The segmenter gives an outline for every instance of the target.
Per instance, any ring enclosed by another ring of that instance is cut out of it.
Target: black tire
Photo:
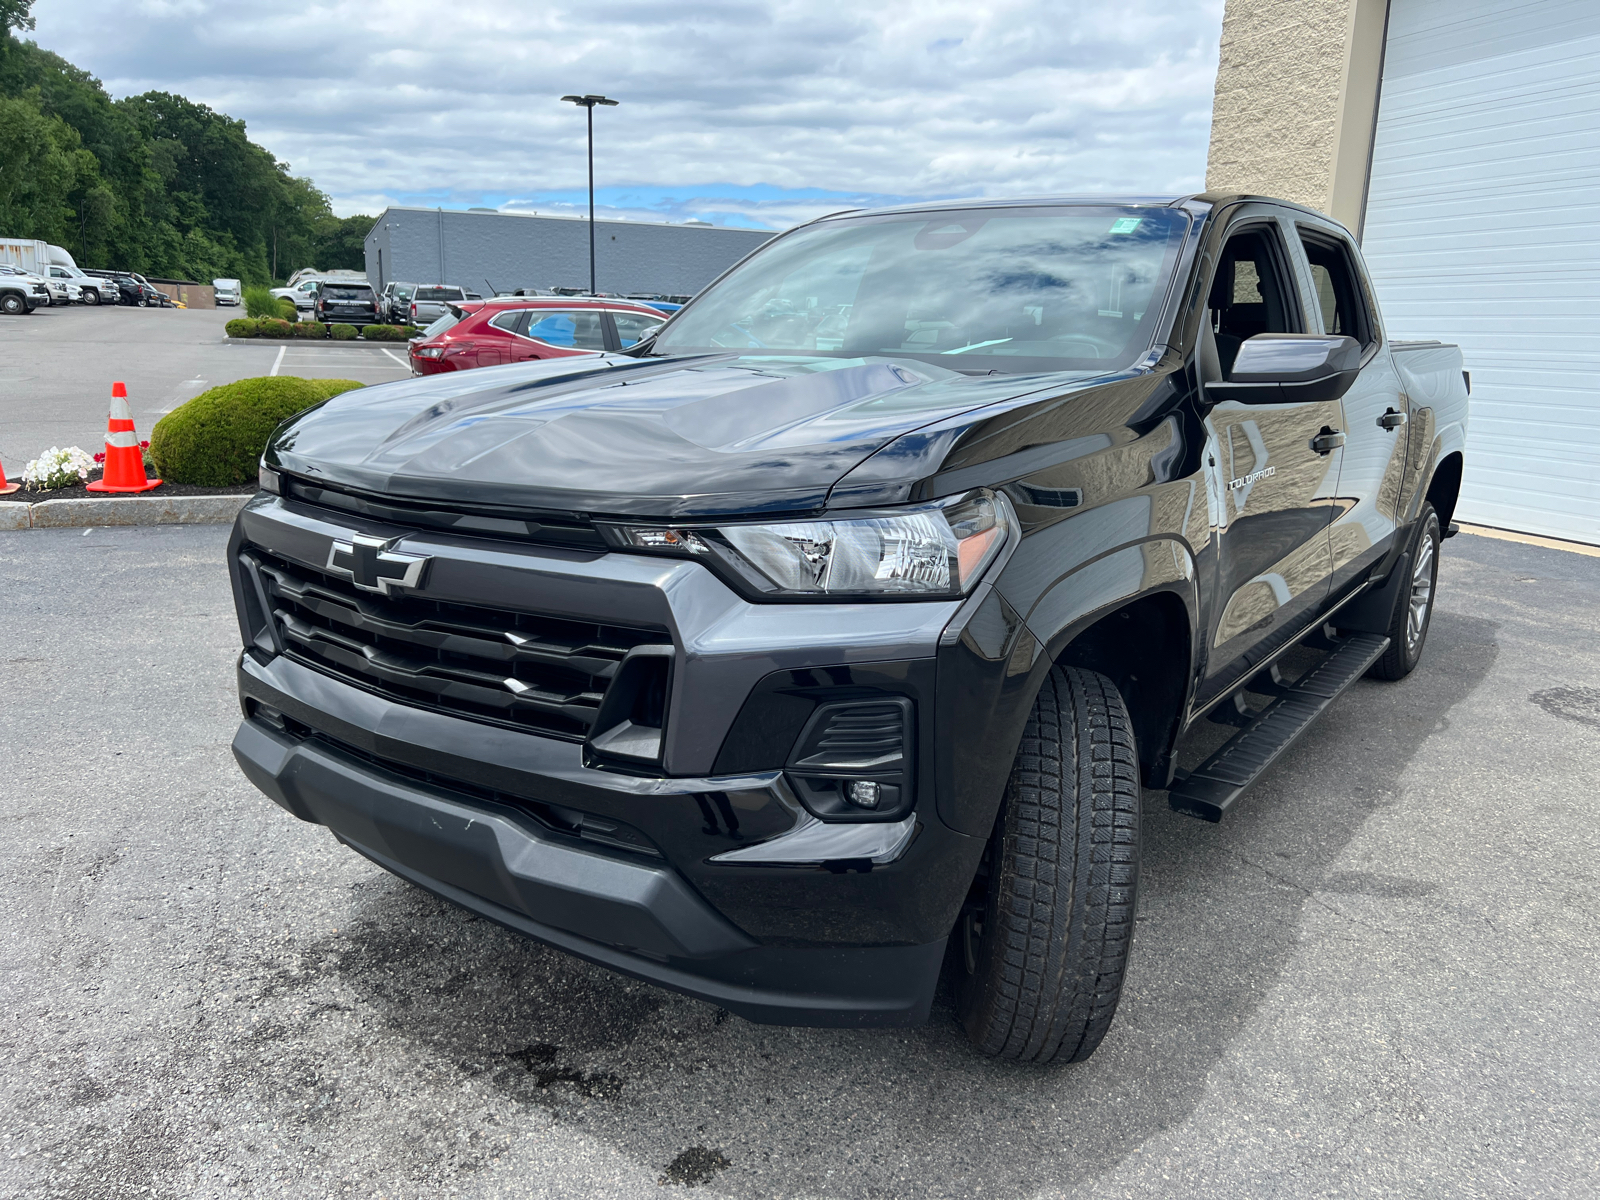
[[[81,293],[81,302],[88,306],[98,306],[100,303],[100,296],[97,290],[90,288],[85,288]]]
[[[1440,521],[1432,506],[1425,504],[1417,522],[1417,530],[1407,568],[1411,576],[1409,583],[1402,582],[1387,633],[1391,643],[1382,657],[1368,671],[1368,677],[1391,681],[1402,679],[1415,669],[1423,653],[1437,591],[1437,571],[1442,538]]]
[[[138,307],[148,307],[148,302],[146,298],[141,296],[136,302]]]
[[[1092,1054],[1109,1028],[1120,997],[1134,927],[1140,848],[1140,793],[1138,760],[1131,722],[1116,686],[1105,676],[1084,669],[1055,667],[1049,674],[1031,713],[1012,770],[990,852],[987,891],[983,906],[964,913],[957,935],[961,974],[959,1012],[972,1043],[987,1054],[1023,1062],[1082,1061]]]
[[[7,294],[0,298],[0,311],[12,316],[21,315],[27,311],[27,305],[22,298],[13,294]]]

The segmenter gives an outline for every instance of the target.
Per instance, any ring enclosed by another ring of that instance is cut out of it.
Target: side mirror
[[[1232,401],[1251,404],[1337,401],[1350,388],[1358,375],[1362,351],[1361,344],[1349,336],[1329,335],[1265,333],[1244,340],[1226,380],[1205,385],[1208,398],[1214,401]]]

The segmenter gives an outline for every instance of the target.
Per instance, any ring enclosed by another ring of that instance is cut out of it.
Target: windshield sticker
[[[1135,232],[1141,223],[1143,219],[1123,217],[1115,220],[1109,231],[1110,234],[1127,234]]]

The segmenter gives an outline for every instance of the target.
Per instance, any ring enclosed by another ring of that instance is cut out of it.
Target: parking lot
[[[1600,1173],[1600,826],[1600,558],[1465,535],[1445,544],[1439,606],[1422,667],[1402,684],[1358,683],[1219,827],[1171,814],[1161,793],[1147,793],[1144,890],[1128,990],[1109,1038],[1088,1064],[1032,1069],[978,1058],[956,1028],[947,995],[923,1029],[871,1032],[765,1028],[533,945],[388,875],[270,803],[240,777],[227,748],[238,717],[230,673],[238,639],[222,565],[225,527],[0,533],[0,785],[8,923],[0,1196],[660,1196],[665,1185],[736,1197],[1593,1196]],[[65,313],[129,323],[128,378],[169,401],[188,371],[259,373],[277,348],[189,348],[168,368],[136,329],[200,327],[211,313]],[[63,360],[61,374],[88,386],[85,364]],[[69,395],[52,370],[36,386]]]
[[[404,344],[373,345],[272,342],[229,344],[224,335],[224,323],[243,312],[238,308],[181,310],[78,306],[40,309],[25,317],[0,318],[0,419],[0,462],[11,479],[19,475],[24,463],[49,447],[77,445],[94,453],[103,441],[112,382],[126,382],[140,437],[147,438],[158,417],[208,388],[242,378],[272,374],[350,378],[373,384],[409,376]]]

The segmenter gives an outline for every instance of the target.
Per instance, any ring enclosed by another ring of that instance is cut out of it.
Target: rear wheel
[[[1425,505],[1421,514],[1410,560],[1410,580],[1400,589],[1387,633],[1391,645],[1368,672],[1369,677],[1385,680],[1398,680],[1409,674],[1420,661],[1430,624],[1436,591],[1441,528],[1438,517],[1431,505]]]
[[[1059,666],[1051,671],[1031,713],[1013,768],[990,851],[987,887],[983,902],[966,910],[958,933],[961,960],[960,1015],[971,1040],[987,1054],[1028,1062],[1083,1061],[1094,1052],[1110,1025],[1120,997],[1134,923],[1140,849],[1139,772],[1132,725],[1116,686],[1102,674]]]

